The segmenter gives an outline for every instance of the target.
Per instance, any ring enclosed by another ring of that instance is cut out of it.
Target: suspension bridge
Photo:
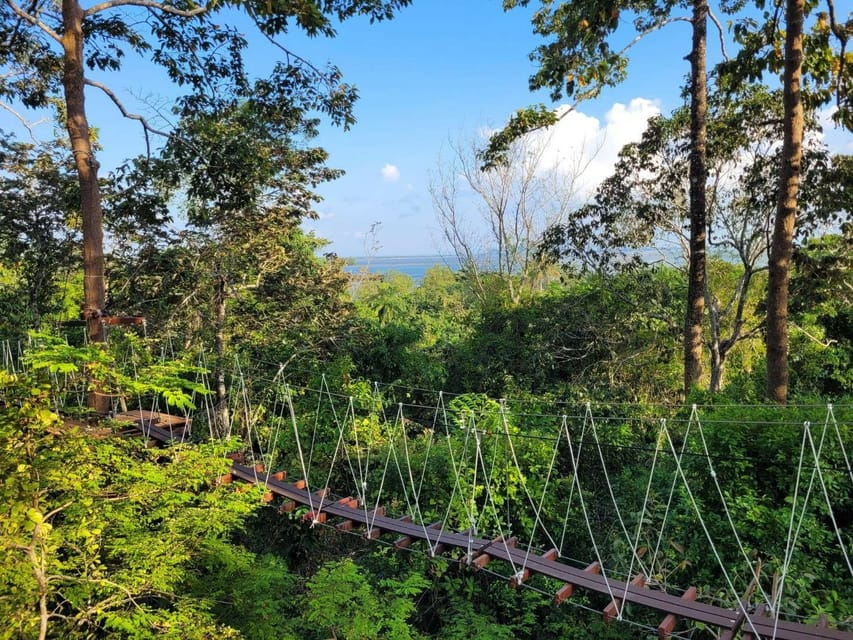
[[[697,627],[711,629],[717,639],[853,640],[853,614],[804,618],[789,605],[800,554],[808,554],[814,521],[823,525],[819,535],[835,544],[833,570],[843,572],[841,583],[853,589],[849,504],[839,509],[832,497],[851,493],[853,474],[849,456],[849,425],[839,422],[834,406],[811,407],[813,421],[776,423],[769,426],[796,439],[798,456],[785,460],[767,456],[790,481],[776,502],[789,505],[776,550],[755,549],[737,499],[741,479],[724,467],[750,462],[729,460],[717,451],[708,426],[721,427],[699,407],[661,408],[658,416],[631,418],[604,407],[558,407],[566,412],[526,411],[499,400],[434,392],[434,404],[411,400],[410,391],[377,384],[333,390],[324,376],[313,386],[299,386],[285,379],[281,367],[275,377],[261,382],[234,371],[229,425],[218,425],[211,394],[197,396],[195,416],[169,414],[159,398],[127,398],[115,403],[114,419],[158,445],[169,446],[202,437],[199,427],[207,426],[207,437],[228,437],[239,430],[245,446],[231,455],[231,468],[216,481],[224,486],[237,481],[263,487],[264,501],[283,513],[294,513],[311,527],[324,527],[430,557],[443,556],[508,581],[513,588],[529,588],[549,594],[555,604],[595,609],[609,622],[633,625],[658,638],[689,638]],[[687,529],[702,546],[703,563],[713,556],[720,585],[691,586],[679,581],[667,553],[682,546],[673,540]],[[646,477],[633,479],[636,491],[624,496],[625,479],[617,477],[625,457],[648,459]],[[647,431],[646,445],[620,444],[620,429]],[[777,557],[773,572],[762,572],[762,557]],[[749,425],[729,424],[729,433],[742,433]],[[592,556],[581,560],[572,556],[578,548]],[[202,373],[198,384],[211,388]],[[56,402],[73,402],[73,393]]]
[[[302,509],[302,519],[314,526],[327,526],[409,550],[419,545],[426,556],[450,556],[478,571],[498,562],[505,569],[502,575],[514,588],[525,587],[534,575],[552,579],[554,604],[563,604],[580,590],[602,596],[607,603],[600,611],[605,620],[627,622],[631,606],[659,612],[658,626],[640,624],[660,638],[685,637],[678,632],[692,621],[717,630],[718,638],[799,640],[818,639],[853,640],[853,631],[829,627],[826,615],[811,624],[782,616],[785,587],[800,538],[809,503],[817,496],[829,514],[834,535],[851,578],[850,540],[835,519],[822,462],[827,447],[835,445],[842,454],[845,480],[853,482],[846,446],[832,406],[823,407],[824,421],[818,428],[803,424],[799,459],[791,461],[796,480],[781,571],[772,577],[772,590],[765,585],[735,523],[729,497],[719,481],[697,407],[692,407],[683,432],[676,438],[665,420],[659,420],[639,521],[630,529],[609,475],[600,424],[588,405],[574,429],[569,416],[559,416],[551,439],[548,469],[541,469],[536,496],[513,442],[525,436],[510,426],[518,420],[503,403],[493,404],[494,415],[476,411],[451,417],[441,395],[427,428],[422,417],[406,417],[425,407],[397,403],[394,417],[388,416],[384,405],[371,408],[388,427],[383,436],[385,445],[381,459],[371,458],[366,431],[375,426],[358,413],[355,398],[332,392],[324,380],[318,389],[280,387],[273,412],[284,418],[265,433],[258,429],[255,412],[244,393],[243,422],[248,439],[257,446],[233,455],[231,471],[218,482],[240,481],[263,486],[267,502],[277,501],[281,513]],[[719,567],[731,606],[702,602],[695,586],[673,594],[655,569],[669,515],[679,497],[686,499]],[[685,468],[691,430],[702,444],[708,483],[714,487],[743,565],[724,559],[694,493],[696,489]],[[600,478],[610,499],[629,558],[621,576],[611,557],[605,559],[601,537],[590,514],[597,507],[588,503],[582,451],[585,446],[600,463]],[[186,439],[190,424],[160,413],[132,411],[118,417],[161,445]],[[518,480],[519,499],[529,510],[526,540],[512,532],[512,523],[500,513],[507,500],[495,494],[498,457]],[[560,533],[552,529],[557,520],[544,512],[560,458],[568,461],[572,479]],[[451,527],[451,506],[432,508],[436,520],[425,517],[426,482],[446,482],[452,486],[450,499],[463,514],[454,521],[469,524],[463,531]],[[569,563],[564,553],[567,537],[587,537],[597,557],[585,566]],[[667,502],[656,539],[643,545],[645,516],[652,501]],[[289,483],[287,471],[276,466],[277,446],[286,439],[296,453],[289,459],[299,479]],[[322,414],[332,423],[333,450],[324,434],[326,467],[317,470]],[[430,448],[434,454],[439,442],[444,443],[444,476],[428,478]],[[310,418],[294,407],[294,397],[314,394],[317,405]],[[749,589],[755,599],[737,592],[735,572],[753,574]],[[419,463],[413,461],[414,439],[426,440]],[[583,524],[568,522],[573,500]],[[283,423],[290,422],[288,438],[282,439]],[[379,402],[380,392],[376,386],[370,399]],[[494,535],[482,535],[486,520]],[[537,542],[550,541],[547,551]]]

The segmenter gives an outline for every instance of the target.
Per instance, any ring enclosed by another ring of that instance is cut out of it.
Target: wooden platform
[[[140,409],[135,409],[115,415],[113,419],[118,422],[127,424],[141,430],[146,434],[164,442],[170,440],[180,440],[190,432],[191,420],[185,417],[172,415],[167,413],[157,412]]]

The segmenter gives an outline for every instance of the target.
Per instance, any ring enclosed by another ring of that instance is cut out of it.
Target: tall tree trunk
[[[716,393],[720,391],[722,383],[724,362],[726,354],[722,347],[721,332],[721,328],[722,316],[718,300],[715,299],[706,288],[705,305],[707,310],[709,325],[710,338],[708,342],[708,348],[710,356],[710,376],[709,389],[712,393]]]
[[[227,281],[224,274],[217,274],[215,289],[216,323],[215,328],[215,372],[217,401],[216,412],[217,430],[219,434],[224,436],[229,433],[230,422],[225,371],[225,334],[227,291]]]
[[[801,167],[804,124],[804,112],[801,100],[801,78],[803,58],[803,40],[804,0],[786,0],[786,33],[783,84],[784,124],[782,158],[776,215],[770,253],[767,301],[767,327],[766,338],[767,360],[767,394],[770,399],[781,404],[787,403],[789,377],[788,370],[788,329],[787,325],[789,273],[793,252],[793,242],[798,203],[798,195]]]
[[[719,347],[719,345],[715,345],[715,347],[711,352],[711,377],[709,385],[709,390],[713,393],[717,393],[721,390],[723,378],[725,370],[725,358],[726,354]]]
[[[691,142],[689,178],[690,182],[690,254],[688,280],[688,295],[684,334],[684,388],[685,394],[700,381],[703,371],[702,363],[703,347],[703,321],[705,302],[706,276],[706,183],[707,179],[706,158],[706,123],[707,99],[706,52],[708,6],[706,0],[695,0],[693,7],[693,37],[690,57],[691,67]]]
[[[66,122],[80,186],[84,266],[84,294],[83,317],[87,323],[88,340],[93,344],[105,342],[105,330],[101,320],[105,304],[105,285],[103,239],[103,219],[97,173],[98,167],[91,144],[84,100],[83,31],[83,10],[77,0],[62,0],[62,8],[64,32],[62,38],[64,53],[63,81],[66,106]],[[89,406],[101,415],[109,411],[109,398],[94,390],[89,394]]]

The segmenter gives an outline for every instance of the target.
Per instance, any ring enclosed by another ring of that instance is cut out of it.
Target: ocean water
[[[408,275],[417,283],[421,282],[427,270],[434,266],[442,265],[450,267],[454,271],[460,267],[458,261],[455,257],[435,255],[424,255],[422,256],[379,256],[350,258],[350,264],[345,267],[346,272],[356,274],[365,269],[370,273],[383,274],[393,271]]]

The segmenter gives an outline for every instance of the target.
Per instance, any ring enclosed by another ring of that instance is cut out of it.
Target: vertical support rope
[[[308,496],[309,506],[312,512],[315,512],[309,478],[300,437],[292,399],[292,394],[289,385],[285,384],[286,399],[294,432],[299,460]]]
[[[586,410],[590,417],[590,426],[602,466],[602,471],[611,501],[614,506],[615,511],[619,524],[631,550],[633,556],[646,578],[650,575],[648,570],[635,550],[631,545],[631,538],[624,521],[617,501],[609,475],[595,424],[595,421],[591,413],[591,406],[588,401],[586,405]]]
[[[573,465],[574,476],[577,481],[579,502],[584,519],[585,524],[600,568],[602,577],[605,581],[605,585],[612,600],[615,601],[616,597],[611,587],[610,581],[607,575],[606,568],[597,543],[587,511],[579,478],[577,467]],[[572,460],[575,461],[574,451],[571,436],[567,431],[567,440]],[[621,621],[621,612],[617,610],[617,619]]]
[[[810,432],[807,430],[810,447],[814,457],[815,463],[815,467],[820,484],[826,503],[830,519],[843,556],[852,578],[853,576],[853,565],[848,553],[835,517],[834,512],[829,494],[820,465],[820,456]],[[822,435],[821,441],[824,439]]]
[[[585,415],[583,422],[576,456],[572,451],[570,455],[574,472],[566,507],[560,543],[558,550],[560,556],[564,556],[563,552],[568,520],[575,489],[579,482],[578,472],[587,424]],[[570,438],[570,433],[568,425],[568,416],[563,414],[561,428],[565,430],[566,438]]]
[[[624,608],[627,604],[627,596],[634,565],[634,557],[636,556],[646,511],[648,504],[658,457],[661,447],[663,435],[663,424],[661,424],[656,439],[656,444],[648,481],[642,506],[640,512],[640,519],[637,525],[636,536],[632,548],[634,552],[629,567],[624,593],[621,605],[617,607],[618,616],[621,620]],[[655,569],[651,565],[650,570]]]
[[[790,564],[796,543],[796,538],[799,533],[799,526],[802,522],[801,519],[794,534],[794,522],[796,518],[797,503],[802,472],[807,436],[808,422],[805,422],[804,427],[794,491],[791,507],[791,511],[784,555],[778,589],[773,600],[772,607],[774,614],[774,639],[776,634],[780,611],[780,605]],[[808,494],[804,500],[802,510],[804,515],[808,504]],[[809,494],[811,489],[810,481]]]
[[[673,471],[673,476],[663,518],[653,554],[650,563],[651,567],[654,568],[660,549],[664,532],[668,518],[678,480],[678,469],[677,466]],[[685,453],[688,445],[691,426],[692,422],[688,421],[688,425],[684,435],[684,439],[679,453],[673,455],[677,465]],[[666,430],[666,419],[662,417],[661,422],[662,429]]]
[[[681,463],[681,459],[677,454],[674,444],[668,430],[664,424],[664,430],[676,463],[677,470],[682,480],[685,489],[696,514],[698,520],[709,543],[712,552],[722,572],[728,587],[738,604],[739,611],[745,616],[745,620],[756,637],[761,637],[751,620],[743,604],[724,564],[702,515],[697,502],[689,485]]]
[[[711,458],[701,421],[699,418],[695,403],[692,407],[690,420],[694,422],[694,417],[711,477],[717,493],[720,498],[725,515],[730,528],[733,534],[738,548],[745,562],[750,567],[750,571],[755,577],[755,570],[744,547],[734,522],[723,491],[719,482],[718,477]],[[761,584],[760,579],[756,576],[755,584],[761,594],[765,604],[772,609],[773,603]]]
[[[501,520],[498,514],[496,506],[491,489],[491,481],[490,476],[486,477],[490,479],[485,483],[486,497],[486,502],[491,505],[492,510],[498,530],[498,537],[503,546],[506,553],[508,561],[512,567],[513,575],[517,575],[519,571],[514,562],[507,543],[507,537],[501,527]],[[486,476],[485,461],[483,457],[480,438],[480,432],[475,429],[474,434],[476,446],[476,454],[483,466],[484,475]]]

